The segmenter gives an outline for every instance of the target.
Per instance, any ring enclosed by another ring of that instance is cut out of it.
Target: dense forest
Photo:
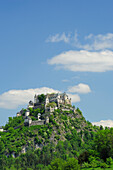
[[[94,126],[88,121],[86,121],[81,112],[79,108],[77,108],[75,113],[71,111],[62,111],[62,109],[58,109],[53,112],[53,114],[49,114],[49,123],[44,125],[28,126],[24,126],[24,120],[26,109],[23,109],[23,114],[18,117],[9,117],[8,123],[2,128],[6,131],[0,133],[0,170],[10,169],[14,170],[19,169],[25,170],[29,169],[38,170],[75,170],[84,169],[84,170],[97,168],[104,169],[112,167],[113,149],[113,128],[106,128]],[[38,113],[41,113],[43,119],[44,108],[40,109],[35,109],[29,108],[31,120],[35,120]],[[24,147],[24,154],[22,151]]]

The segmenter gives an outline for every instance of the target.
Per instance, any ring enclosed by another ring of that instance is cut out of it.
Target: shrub
[[[108,167],[106,163],[101,163],[101,166],[100,167],[104,169]]]
[[[112,158],[110,157],[106,159],[106,164],[110,166],[112,163]]]
[[[50,102],[52,103],[48,103],[47,106],[48,107],[52,107],[52,108],[56,107],[56,103],[54,102]]]
[[[77,108],[77,112],[81,115],[82,115],[82,113],[78,107]]]

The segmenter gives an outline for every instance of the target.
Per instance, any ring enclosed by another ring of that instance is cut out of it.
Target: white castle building
[[[67,94],[65,92],[63,93],[55,93],[49,94],[43,95],[45,94],[39,95],[35,95],[34,98],[34,102],[30,101],[27,109],[25,113],[24,125],[30,126],[37,125],[43,125],[49,123],[49,115],[53,113],[56,109],[61,109],[63,111],[70,111],[70,110],[74,112],[75,114],[75,108],[72,107],[71,102],[71,98],[69,98]],[[33,120],[29,117],[30,115],[30,109],[28,108],[31,108],[35,109],[40,108],[41,110],[42,106],[45,111],[45,113],[43,113],[43,116],[46,118],[42,120],[41,118],[41,114],[39,112],[37,115],[37,119],[32,121]],[[17,113],[17,117],[22,115],[24,111],[25,110],[21,110],[21,111]]]
[[[68,96],[65,92],[63,93],[60,94],[60,93],[53,94],[55,93],[45,95],[45,101],[44,101],[41,103],[39,100],[39,96],[41,95],[35,95],[34,98],[34,104],[31,100],[29,103],[29,106],[27,107],[31,107],[40,106],[42,104],[44,104],[45,107],[45,109],[48,104],[53,102],[56,103],[56,107],[59,108],[61,104],[62,105],[70,104],[71,106],[71,97],[70,100]]]

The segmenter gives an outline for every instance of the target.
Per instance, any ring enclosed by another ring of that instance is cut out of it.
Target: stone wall
[[[42,108],[42,104],[39,103],[35,103],[33,109]]]
[[[31,121],[33,122],[29,125],[31,126],[40,125],[44,125],[45,121],[46,120],[37,120],[35,121]]]
[[[63,108],[62,111],[69,111],[71,110],[67,108]]]

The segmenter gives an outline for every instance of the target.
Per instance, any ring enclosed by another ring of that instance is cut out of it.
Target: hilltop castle
[[[67,105],[67,104],[71,105],[71,98],[69,99],[67,94],[65,92],[63,93],[56,93],[56,94],[54,93],[45,95],[44,100],[42,101],[40,101],[39,96],[41,95],[35,95],[34,98],[34,104],[31,100],[29,103],[28,108],[30,108],[30,107],[35,109],[36,108],[40,108],[42,104],[43,104],[45,108],[45,112],[53,112],[55,108],[56,109],[60,108],[61,105]],[[54,103],[53,106],[49,103]]]
[[[67,94],[65,92],[63,93],[56,93],[48,94],[44,95],[44,94],[39,95],[35,95],[34,98],[34,102],[30,101],[28,105],[28,107],[25,113],[25,116],[24,125],[32,126],[35,125],[41,125],[49,123],[49,116],[47,116],[51,114],[57,109],[61,109],[63,111],[68,111],[72,110],[73,112],[75,111],[71,104],[71,98],[69,98]],[[38,108],[42,109],[42,105],[43,107],[45,111],[44,110],[45,119],[43,120],[41,120],[41,114],[39,113],[38,112],[37,119],[38,120],[32,121],[33,120],[29,117],[30,113],[30,108],[34,109],[34,110]],[[21,111],[17,113],[17,117],[22,115],[22,109]]]

